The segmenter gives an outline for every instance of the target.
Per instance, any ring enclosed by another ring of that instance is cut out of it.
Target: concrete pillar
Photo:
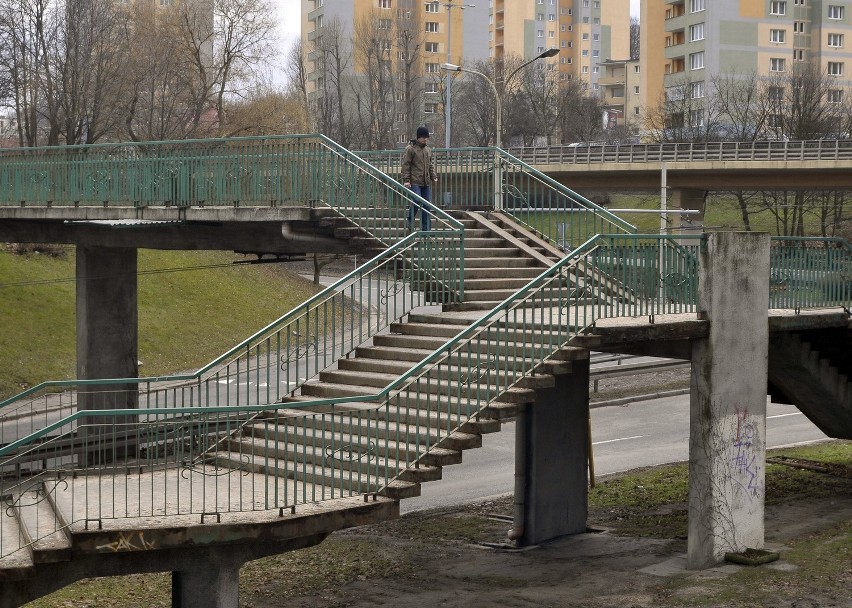
[[[769,234],[743,232],[709,234],[700,258],[699,313],[710,322],[709,337],[693,342],[690,412],[689,514],[688,568],[701,569],[722,561],[725,553],[764,547],[765,422],[768,363],[768,328]]]
[[[702,190],[679,188],[672,188],[668,216],[671,222],[668,226],[670,235],[681,234],[684,230],[693,232],[697,231],[693,227],[703,227],[704,221],[706,191]],[[701,212],[682,215],[676,211],[680,209]]]
[[[119,248],[78,246],[76,253],[77,290],[76,294],[77,362],[77,378],[82,379],[136,378],[138,374],[137,254],[136,248]],[[96,424],[101,418],[92,417],[82,420],[81,433],[87,436],[87,459],[90,464],[106,462],[123,455],[134,440],[122,425],[129,419],[103,418],[104,424]],[[82,387],[78,393],[78,406],[80,410],[130,409],[138,407],[138,388],[136,384],[113,384]]]
[[[191,560],[186,570],[172,571],[172,608],[238,608],[239,588],[239,571],[242,564],[242,560],[227,558],[222,551],[215,559]]]
[[[588,509],[588,473],[589,359],[572,362],[572,374],[556,375],[556,387],[538,391],[538,399],[525,412],[525,424],[519,426],[518,433],[525,427],[525,454],[526,490],[524,494],[524,528],[518,543],[523,546],[533,545],[565,535],[586,532]]]

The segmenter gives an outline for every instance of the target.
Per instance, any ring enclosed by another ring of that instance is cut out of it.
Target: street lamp
[[[426,6],[444,6],[447,10],[447,30],[448,34],[447,49],[447,64],[452,63],[451,51],[452,9],[457,8],[463,10],[467,8],[475,8],[476,4],[468,4],[454,3],[453,0],[439,1],[434,0],[425,2]],[[445,124],[445,148],[450,148],[451,126],[451,74],[447,73],[446,82]]]
[[[444,70],[450,72],[465,72],[478,75],[486,80],[490,86],[495,97],[496,109],[496,136],[495,141],[497,149],[502,148],[502,95],[512,78],[523,68],[540,59],[553,57],[559,53],[559,49],[551,47],[521,65],[510,73],[502,82],[501,90],[499,92],[494,81],[484,73],[447,62],[440,67]],[[494,204],[497,211],[502,210],[502,173],[497,150],[495,150],[495,181]]]

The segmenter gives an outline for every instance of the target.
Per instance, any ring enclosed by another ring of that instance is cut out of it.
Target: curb
[[[593,409],[596,408],[627,405],[634,402],[688,394],[691,389],[686,388],[632,396],[602,401],[590,402],[589,407]]]

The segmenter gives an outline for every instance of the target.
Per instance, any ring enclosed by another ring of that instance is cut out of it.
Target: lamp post
[[[490,86],[495,97],[496,111],[496,134],[495,141],[496,145],[494,174],[495,178],[494,190],[494,207],[496,211],[502,211],[502,170],[499,160],[499,150],[502,146],[502,95],[512,78],[521,70],[532,63],[540,59],[553,57],[559,53],[559,48],[549,48],[524,63],[510,73],[502,82],[501,90],[499,92],[494,81],[484,73],[450,63],[443,64],[441,68],[449,72],[464,72],[478,75],[486,80]]]
[[[448,35],[447,46],[447,62],[449,65],[452,61],[451,53],[452,31],[452,9],[457,8],[463,10],[467,8],[475,8],[476,4],[468,4],[454,3],[453,0],[439,1],[427,1],[425,5],[438,5],[447,8],[447,31]],[[450,148],[451,128],[451,75],[448,71],[446,82],[445,124],[445,148]]]

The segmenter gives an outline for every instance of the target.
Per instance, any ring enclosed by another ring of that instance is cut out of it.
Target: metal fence
[[[852,140],[821,139],[815,140],[728,142],[696,142],[649,144],[611,144],[597,143],[515,148],[508,150],[515,156],[532,165],[565,164],[686,162],[740,162],[763,161],[831,161],[852,159]]]
[[[290,136],[257,137],[8,149],[0,151],[0,206],[33,207],[86,206],[143,208],[149,206],[186,207],[235,207],[328,206],[350,219],[368,233],[387,243],[393,243],[405,236],[405,217],[411,203],[425,204],[421,198],[357,156],[322,135],[294,135]],[[462,225],[439,209],[432,209],[432,230],[460,230]]]

